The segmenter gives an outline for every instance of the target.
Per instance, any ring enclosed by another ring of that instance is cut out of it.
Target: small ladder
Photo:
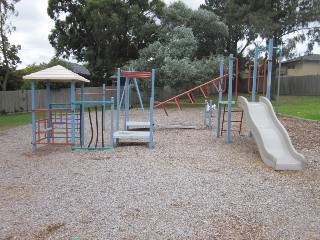
[[[224,128],[224,123],[228,122],[226,118],[225,120],[225,113],[229,112],[228,111],[227,105],[227,101],[219,101],[221,102],[219,103],[224,105],[222,116],[222,119],[220,135],[221,136],[224,134],[222,133],[227,131],[228,130]],[[232,122],[239,123],[239,129],[231,129],[231,131],[238,131],[239,134],[241,134],[242,125],[244,112],[242,109],[231,109],[231,112],[234,113],[241,113],[241,115],[240,120],[232,120],[231,118],[231,124]],[[232,103],[233,104],[235,104],[234,100]],[[233,114],[232,115],[233,117]]]

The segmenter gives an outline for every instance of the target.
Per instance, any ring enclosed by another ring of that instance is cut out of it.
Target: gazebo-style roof
[[[29,80],[43,81],[58,82],[70,82],[73,80],[76,82],[84,82],[88,83],[91,82],[87,79],[71,71],[60,65],[59,65],[39,71],[22,77],[24,78],[22,79]]]

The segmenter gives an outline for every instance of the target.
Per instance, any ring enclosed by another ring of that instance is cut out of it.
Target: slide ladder
[[[231,112],[234,113],[239,113],[236,115],[241,115],[239,116],[233,116],[236,114],[232,114],[231,124],[232,126],[232,123],[237,123],[239,128],[237,129],[230,129],[230,131],[237,131],[240,135],[241,133],[241,132],[243,120],[244,111],[241,109],[231,109]],[[223,108],[222,119],[220,135],[222,136],[223,134],[223,132],[227,132],[227,130],[224,125],[228,122],[226,117],[226,113],[228,113],[228,105],[227,101],[220,101],[219,103],[223,105],[224,106]],[[238,117],[237,118],[237,119],[234,118]]]

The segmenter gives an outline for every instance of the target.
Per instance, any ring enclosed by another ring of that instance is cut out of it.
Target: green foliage
[[[212,11],[222,18],[228,26],[230,37],[227,47],[228,53],[238,54],[242,54],[245,49],[259,36],[266,40],[274,37],[274,46],[285,45],[284,52],[284,56],[291,56],[298,42],[307,42],[308,46],[307,53],[311,53],[314,45],[320,43],[319,35],[320,31],[319,27],[320,15],[320,0],[307,1],[293,0],[276,0],[272,1],[258,0],[248,0],[244,1],[232,0],[220,1],[222,0],[205,0],[205,4],[201,5],[201,8]],[[241,40],[245,41],[241,49],[237,49],[237,43]]]
[[[138,58],[138,51],[157,39],[157,26],[156,22],[164,4],[162,0],[155,0],[147,1],[143,0],[133,1],[111,0],[93,0],[67,1],[49,0],[48,9],[48,14],[55,22],[55,27],[51,32],[49,39],[51,44],[56,50],[58,56],[69,57],[72,55],[80,62],[87,62],[90,72],[95,76],[101,76],[108,77],[113,74],[115,67],[123,65],[130,60]]]
[[[154,68],[156,69],[156,93],[164,87],[166,91],[176,94],[180,93],[194,87],[219,75],[219,61],[222,57],[211,55],[211,51],[204,51],[204,45],[207,43],[207,48],[214,48],[214,51],[220,51],[216,44],[222,44],[222,41],[218,43],[227,34],[226,27],[218,19],[214,14],[204,10],[193,10],[189,8],[181,2],[176,2],[163,9],[163,14],[161,18],[161,25],[159,31],[159,40],[151,44],[147,47],[139,51],[139,59],[133,62],[134,69],[143,70]],[[144,89],[150,88],[149,84],[146,80],[141,88]],[[212,44],[205,41],[206,36],[212,37]],[[208,23],[207,30],[204,26]],[[213,21],[213,23],[208,22]]]
[[[9,77],[12,77],[12,72],[16,69],[17,64],[21,62],[18,56],[18,52],[22,47],[19,45],[12,45],[9,41],[9,37],[14,30],[15,32],[15,28],[9,20],[11,16],[17,16],[18,14],[15,9],[15,4],[21,0],[2,0],[0,3],[0,74],[1,72],[0,81],[0,86],[3,91],[7,91],[7,85]],[[8,90],[13,90],[12,88]]]

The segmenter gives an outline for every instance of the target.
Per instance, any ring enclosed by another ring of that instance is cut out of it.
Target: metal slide
[[[269,166],[276,170],[302,170],[305,166],[305,160],[304,156],[298,153],[293,147],[289,136],[286,130],[275,115],[273,108],[267,97],[260,97],[258,102],[248,102],[246,98],[242,97],[239,97],[237,103],[245,112],[245,117],[249,129],[253,135],[257,143],[262,160]]]

